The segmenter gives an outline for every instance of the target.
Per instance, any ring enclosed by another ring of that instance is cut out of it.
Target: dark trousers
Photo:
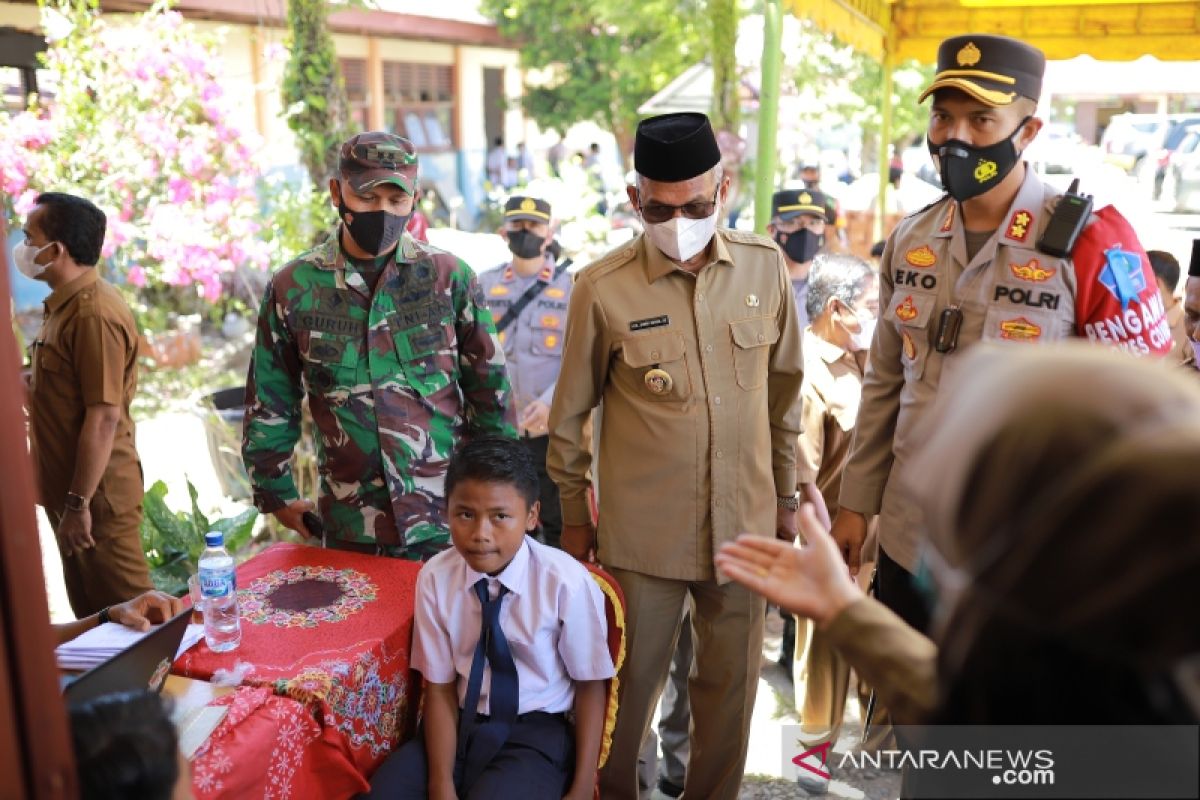
[[[574,731],[564,715],[533,712],[519,716],[504,745],[475,782],[461,797],[465,800],[560,800],[570,786],[574,770]],[[427,758],[423,730],[389,757],[372,777],[370,793],[362,797],[383,800],[424,800],[427,796]]]
[[[877,599],[893,611],[912,627],[927,635],[929,631],[931,612],[927,600],[915,587],[913,575],[892,559],[881,545],[879,549],[879,556],[877,568]]]
[[[549,435],[536,437],[523,437],[522,441],[534,457],[538,471],[539,482],[540,518],[542,526],[542,542],[557,548],[560,547],[562,524],[561,510],[558,487],[549,476],[546,467]]]

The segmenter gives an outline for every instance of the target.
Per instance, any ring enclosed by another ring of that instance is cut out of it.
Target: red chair
[[[625,656],[625,633],[626,629],[625,602],[621,588],[614,578],[601,568],[593,564],[584,564],[600,587],[605,597],[605,613],[608,630],[608,644],[616,672],[615,676],[608,681],[605,719],[598,762],[598,768],[605,765],[611,746],[618,708],[618,684],[620,672]],[[598,784],[593,795],[599,800],[599,788]]]

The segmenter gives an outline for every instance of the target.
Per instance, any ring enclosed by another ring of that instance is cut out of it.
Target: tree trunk
[[[713,82],[711,118],[715,130],[724,130],[736,134],[738,129],[740,113],[739,100],[739,85],[735,49],[739,14],[737,0],[709,0],[708,9],[711,27]]]

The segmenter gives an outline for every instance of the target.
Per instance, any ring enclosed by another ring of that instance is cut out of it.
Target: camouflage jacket
[[[467,434],[488,432],[516,436],[508,377],[492,319],[472,270],[458,258],[405,236],[382,272],[373,295],[362,275],[346,265],[337,234],[276,272],[264,292],[248,379],[243,455],[259,510],[271,512],[298,498],[289,463],[300,433],[301,401],[306,393],[315,425],[320,479],[319,510],[330,538],[383,546],[388,553],[425,558],[449,545],[442,483],[453,447]]]

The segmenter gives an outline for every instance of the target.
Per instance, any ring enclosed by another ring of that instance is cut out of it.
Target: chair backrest
[[[620,587],[614,578],[598,566],[591,564],[584,564],[600,587],[605,597],[605,612],[607,624],[609,650],[617,673],[608,683],[605,720],[598,763],[598,767],[603,767],[606,762],[611,746],[616,720],[618,701],[618,683],[620,672],[625,656],[625,633],[626,629],[625,600]]]

